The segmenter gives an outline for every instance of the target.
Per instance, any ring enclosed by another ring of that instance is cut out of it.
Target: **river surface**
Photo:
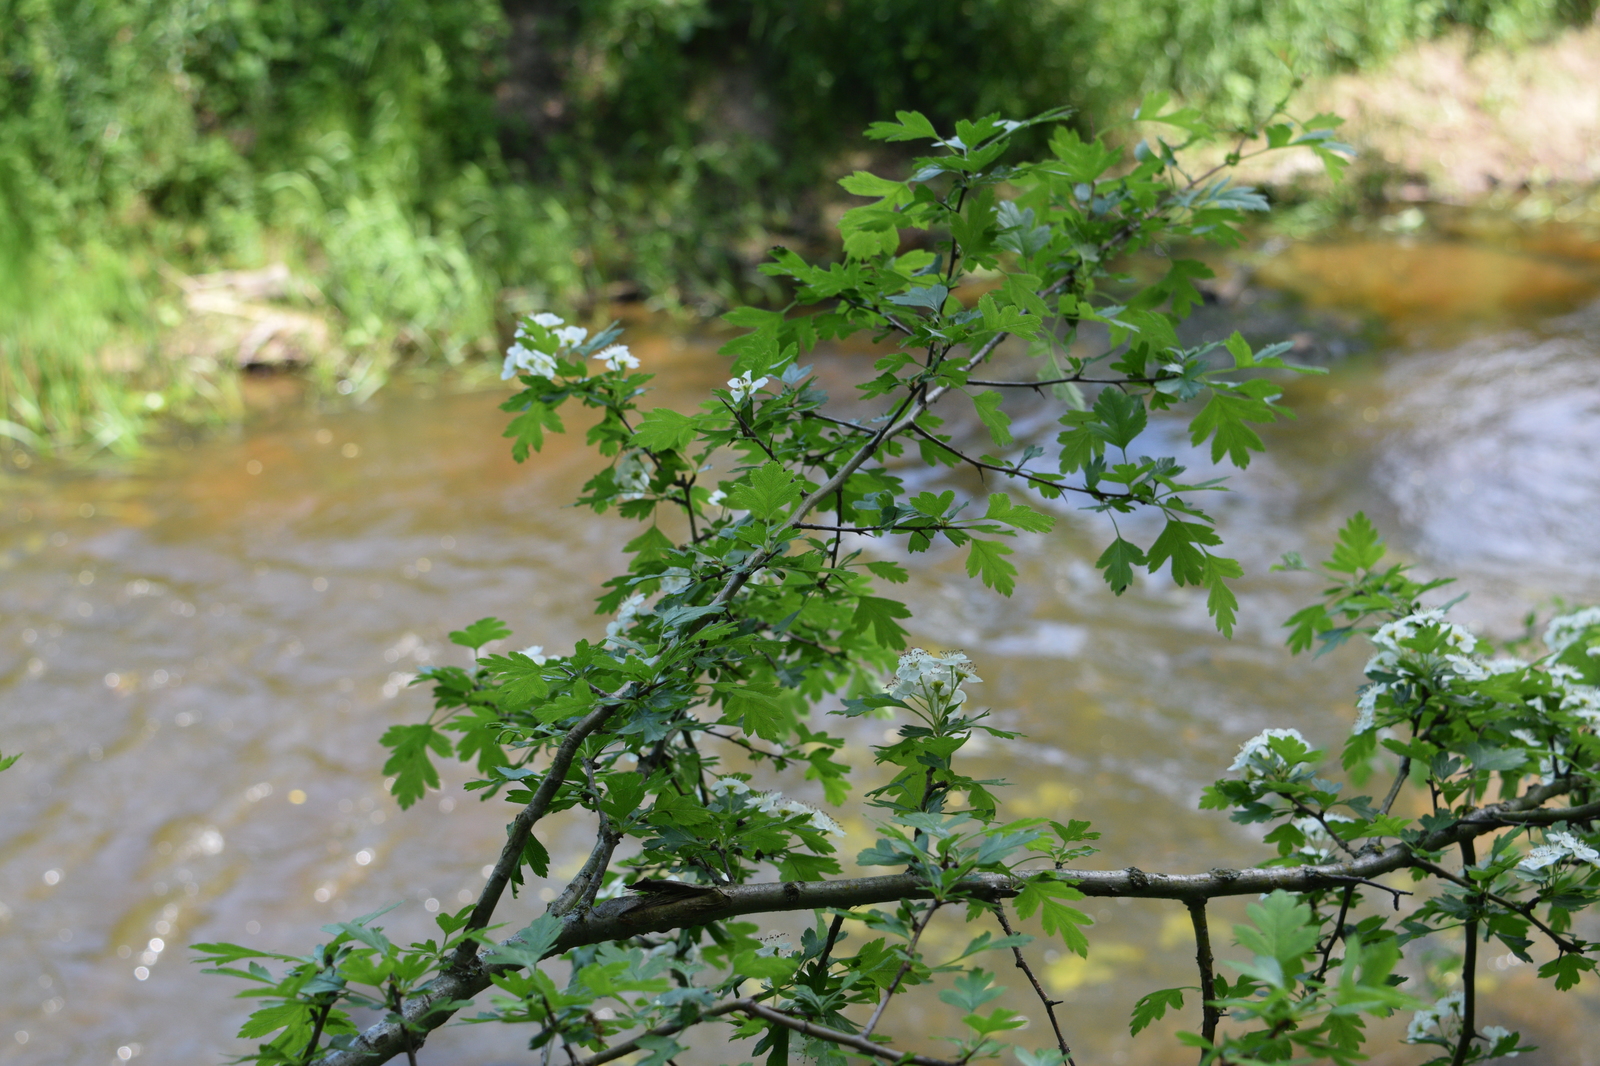
[[[249,383],[259,412],[245,429],[161,448],[135,465],[0,476],[0,751],[27,753],[0,781],[0,1059],[17,1064],[214,1063],[240,1053],[232,1035],[248,1009],[230,980],[200,975],[186,944],[222,939],[295,953],[311,950],[320,925],[402,902],[385,921],[398,940],[430,935],[430,912],[474,899],[510,814],[462,793],[458,771],[417,808],[401,813],[384,791],[379,733],[427,714],[428,696],[405,684],[425,665],[464,661],[444,633],[487,614],[508,620],[518,643],[563,649],[604,629],[589,609],[595,587],[618,566],[631,524],[563,507],[597,466],[575,434],[520,467],[507,457],[496,389],[399,385],[356,407],[332,408],[301,400],[292,380]],[[1579,237],[1509,239],[1499,231],[1450,239],[1358,238],[1260,253],[1246,264],[1255,279],[1205,311],[1195,329],[1290,335],[1333,373],[1286,385],[1299,420],[1268,433],[1268,449],[1215,505],[1229,546],[1247,567],[1239,632],[1231,642],[1214,634],[1200,597],[1157,576],[1113,599],[1090,566],[1105,533],[1094,518],[1066,508],[1054,534],[1018,542],[1018,593],[1004,601],[964,578],[957,559],[936,555],[910,591],[920,643],[967,649],[985,679],[978,696],[1029,743],[975,753],[980,775],[1009,777],[1012,814],[1087,817],[1105,834],[1093,865],[1177,871],[1252,864],[1266,857],[1249,832],[1195,806],[1201,788],[1224,771],[1241,741],[1268,726],[1291,726],[1335,749],[1349,729],[1364,650],[1355,647],[1311,663],[1284,650],[1280,621],[1312,596],[1316,582],[1267,569],[1286,550],[1321,559],[1344,517],[1365,508],[1401,557],[1473,594],[1456,611],[1491,634],[1513,635],[1527,609],[1600,601],[1600,257]],[[1089,959],[1033,948],[1082,1064],[1192,1062],[1169,1035],[1199,1024],[1186,1014],[1130,1040],[1125,1018],[1139,994],[1193,980],[1187,914],[1173,904],[1094,902]],[[1593,988],[1532,996],[1529,972],[1491,951],[1484,974],[1495,994],[1481,1022],[1519,1027],[1544,1049],[1522,1062],[1598,1063]],[[686,408],[724,377],[712,338],[644,326],[629,339],[664,387],[652,402]],[[420,1060],[486,1066],[532,1061],[522,1032],[463,1026],[435,1035]],[[943,1031],[942,1005],[911,996],[885,1022],[912,1034]],[[821,357],[823,376],[842,381],[865,357],[850,351]],[[503,916],[520,925],[549,893],[535,886]],[[864,820],[845,811],[849,855],[871,839]],[[548,842],[567,874],[581,828]],[[1187,455],[1177,423],[1157,420],[1150,434]],[[1049,429],[1023,399],[1014,413],[1024,431]],[[850,734],[862,772],[876,725]],[[955,924],[929,932],[936,944],[966,939]],[[921,478],[974,490],[960,473]],[[1243,904],[1226,904],[1212,925],[1224,929]],[[1379,1062],[1420,1061],[1408,1048]],[[1419,966],[1413,988],[1440,976]]]

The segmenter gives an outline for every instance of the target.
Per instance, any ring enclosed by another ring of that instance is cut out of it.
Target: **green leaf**
[[[989,431],[991,437],[997,447],[1007,447],[1014,441],[1009,428],[1011,421],[1001,408],[1001,396],[997,390],[989,390],[975,395],[973,400],[979,419]]]
[[[1083,893],[1071,885],[1047,875],[1027,881],[1017,896],[1015,905],[1020,916],[1026,919],[1038,911],[1046,934],[1060,935],[1068,949],[1083,957],[1087,956],[1089,943],[1079,927],[1093,924],[1092,918],[1080,911],[1057,901],[1061,899],[1079,900],[1084,898]]]
[[[641,774],[629,771],[603,775],[600,779],[606,794],[598,806],[615,822],[624,821],[640,808],[645,792],[645,783]]]
[[[1006,989],[993,984],[994,975],[980,969],[976,969],[956,977],[951,988],[939,990],[938,996],[941,1001],[967,1012],[975,1012],[983,1005],[1002,995]]]
[[[1362,569],[1371,570],[1383,558],[1386,548],[1375,527],[1363,512],[1358,512],[1347,521],[1338,534],[1338,543],[1326,565],[1327,569],[1337,572],[1355,574]]]
[[[1008,597],[1013,593],[1015,585],[1016,566],[1002,557],[1014,553],[1010,547],[994,541],[984,540],[974,537],[970,544],[966,568],[968,576],[981,576],[984,585]]]
[[[429,756],[430,749],[439,756],[448,757],[453,752],[451,742],[430,723],[391,726],[380,738],[380,744],[394,751],[383,767],[383,773],[394,775],[393,793],[402,810],[408,808],[423,796],[427,789],[439,787],[439,776]]]
[[[0,756],[0,771],[10,768],[13,765],[20,759],[22,752],[8,757]]]
[[[792,717],[777,698],[777,691],[769,686],[728,682],[718,682],[711,687],[723,694],[725,706],[730,716],[741,719],[741,727],[746,733],[778,743],[793,726]]]
[[[1003,493],[994,493],[989,496],[985,519],[998,521],[1024,531],[1039,533],[1049,532],[1055,524],[1055,519],[1051,516],[1035,510],[1025,505],[1016,504]]]
[[[858,170],[851,175],[840,180],[839,184],[848,192],[859,196],[887,197],[908,191],[906,185],[868,172]]]
[[[491,950],[484,955],[484,962],[491,964],[503,964],[536,968],[553,947],[564,928],[564,921],[558,916],[546,913],[519,931],[504,944],[495,943],[486,932],[473,937]]]
[[[1208,554],[1206,558],[1204,585],[1208,589],[1207,604],[1209,614],[1214,618],[1218,629],[1224,636],[1231,637],[1236,620],[1238,603],[1236,595],[1226,583],[1226,579],[1241,577],[1243,572],[1239,563],[1232,559]]]
[[[256,1039],[269,1035],[276,1030],[288,1027],[309,1027],[313,1005],[308,1002],[287,1002],[254,1011],[241,1027],[237,1035],[240,1039]]]
[[[654,452],[683,451],[694,439],[697,431],[694,418],[666,408],[656,408],[644,416],[635,431],[633,441],[636,445]]]
[[[1241,469],[1248,468],[1251,452],[1261,452],[1264,447],[1258,434],[1246,424],[1246,419],[1257,422],[1274,422],[1277,416],[1268,403],[1257,398],[1221,391],[1213,391],[1206,405],[1190,424],[1191,443],[1198,446],[1208,437],[1212,437],[1211,460],[1216,463],[1226,453],[1231,463]]]
[[[1140,398],[1125,393],[1114,387],[1106,387],[1100,393],[1092,409],[1098,419],[1098,423],[1091,423],[1088,428],[1107,443],[1119,448],[1125,448],[1146,428],[1148,415]]]
[[[865,132],[866,136],[875,140],[900,141],[924,139],[937,140],[938,135],[932,123],[920,112],[912,111],[896,111],[897,123],[879,122],[872,123]]]
[[[528,407],[511,420],[502,436],[513,439],[512,455],[519,464],[527,459],[530,450],[541,451],[544,438],[544,430],[548,429],[556,433],[564,432],[564,426],[555,408],[534,399]]]
[[[1302,957],[1315,948],[1318,937],[1317,927],[1313,924],[1310,906],[1296,901],[1289,893],[1280,889],[1274,891],[1263,902],[1250,904],[1245,910],[1254,925],[1234,925],[1234,932],[1240,945],[1258,955],[1276,960],[1287,975],[1298,973],[1298,964]]]
[[[1134,1007],[1130,1021],[1130,1035],[1136,1035],[1154,1021],[1162,1018],[1168,1009],[1179,1010],[1184,1006],[1184,988],[1169,988],[1155,991],[1139,999]]]
[[[1197,545],[1216,545],[1221,543],[1220,538],[1206,525],[1169,518],[1148,553],[1147,567],[1152,573],[1170,558],[1172,578],[1180,585],[1199,585],[1205,581],[1208,571],[1206,556]]]
[[[1132,583],[1132,567],[1147,564],[1146,554],[1136,545],[1119,536],[1105,550],[1097,560],[1095,566],[1104,571],[1104,578],[1114,593],[1120,596]]]
[[[771,461],[750,472],[728,495],[729,505],[735,508],[747,510],[756,518],[767,521],[777,517],[801,499],[801,489],[783,465],[775,461]]]
[[[850,632],[855,633],[871,628],[877,643],[886,648],[901,650],[906,647],[907,632],[896,620],[911,617],[911,611],[900,601],[874,596],[864,595],[859,597],[850,625]]]
[[[544,668],[522,652],[515,652],[507,656],[495,655],[479,661],[481,665],[493,676],[498,677],[503,681],[498,693],[504,707],[515,709],[524,708],[536,700],[543,699],[548,695],[549,687],[542,675]]]
[[[884,560],[875,560],[866,562],[867,569],[876,576],[892,583],[906,583],[909,579],[909,575],[904,566],[896,562]]]
[[[1578,954],[1567,953],[1541,966],[1537,974],[1543,978],[1554,978],[1557,990],[1566,991],[1578,985],[1584,972],[1593,972],[1596,966],[1595,961]]]
[[[493,617],[487,617],[479,620],[462,630],[449,632],[448,637],[453,643],[475,650],[484,646],[493,641],[503,639],[511,635],[511,630],[503,621]]]

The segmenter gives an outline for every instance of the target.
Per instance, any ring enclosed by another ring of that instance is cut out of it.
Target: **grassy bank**
[[[242,363],[297,365],[350,391],[375,388],[398,359],[459,363],[490,349],[512,313],[533,306],[574,306],[594,294],[643,298],[702,311],[761,293],[752,265],[770,244],[825,241],[835,172],[850,165],[862,126],[899,108],[919,108],[939,120],[992,110],[1021,113],[1072,102],[1090,126],[1148,89],[1167,89],[1237,116],[1277,98],[1294,75],[1372,69],[1417,42],[1464,31],[1480,46],[1521,46],[1593,17],[1593,0],[1284,0],[1157,0],[1132,19],[1116,0],[969,0],[961,5],[892,0],[840,0],[824,5],[728,0],[267,0],[249,5],[167,0],[4,0],[0,10],[0,446],[131,449],[151,419],[230,417],[233,376]]]

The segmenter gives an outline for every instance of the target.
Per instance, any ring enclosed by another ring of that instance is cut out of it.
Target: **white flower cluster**
[[[817,831],[837,836],[845,836],[844,831],[840,825],[825,813],[799,801],[786,798],[780,791],[756,792],[744,781],[735,777],[728,776],[717,779],[711,786],[711,793],[716,796],[732,795],[742,797],[746,807],[768,814],[781,815],[805,815],[810,826]]]
[[[1485,1026],[1478,1031],[1485,1038],[1491,1051],[1502,1040],[1512,1035],[1511,1031],[1501,1026]],[[1503,1057],[1510,1058],[1517,1058],[1520,1053],[1516,1051],[1511,1051]]]
[[[1439,1000],[1433,1008],[1420,1010],[1415,1013],[1407,1031],[1407,1042],[1414,1043],[1427,1036],[1437,1036],[1449,1041],[1457,1040],[1460,1029],[1461,1015],[1464,1005],[1464,992],[1456,991]]]
[[[622,636],[634,619],[641,613],[649,613],[649,608],[645,606],[645,595],[641,593],[633,593],[623,601],[614,620],[607,624],[606,635],[608,640]]]
[[[588,336],[587,328],[575,325],[567,326],[559,316],[545,312],[532,316],[531,321],[541,332],[531,332],[526,324],[519,326],[513,343],[507,351],[502,370],[502,380],[508,380],[521,373],[553,379],[557,373],[557,355],[564,351],[569,352],[582,344]],[[609,370],[633,369],[639,366],[639,360],[632,355],[626,345],[613,344],[595,354],[593,358],[603,361]],[[555,350],[545,350],[553,342]]]
[[[1294,739],[1310,748],[1311,746],[1296,728],[1269,728],[1246,741],[1241,747],[1234,761],[1229,768],[1230,772],[1244,771],[1246,777],[1277,778],[1290,772],[1294,769],[1279,755],[1270,749],[1269,741],[1274,738],[1285,737]]]
[[[1562,830],[1544,833],[1546,843],[1532,849],[1526,858],[1517,865],[1519,869],[1529,873],[1536,873],[1564,861],[1586,862],[1600,868],[1600,852],[1587,844],[1574,834]]]
[[[1454,1044],[1459,1038],[1461,1029],[1461,1015],[1464,1008],[1464,992],[1456,991],[1437,1001],[1434,1007],[1416,1011],[1407,1031],[1407,1042],[1414,1043],[1426,1037],[1437,1037]],[[1484,1026],[1477,1031],[1486,1040],[1490,1051],[1502,1040],[1512,1035],[1508,1029],[1500,1026]],[[1520,1053],[1513,1051],[1503,1057],[1514,1058]]]
[[[887,694],[898,700],[918,699],[931,706],[958,707],[966,701],[968,694],[960,687],[967,682],[979,683],[983,680],[975,674],[971,662],[963,652],[952,652],[936,655],[919,648],[913,648],[901,657]]]
[[[1600,625],[1600,607],[1591,607],[1569,614],[1553,618],[1548,625],[1544,637],[1544,643],[1552,653],[1559,654],[1564,651],[1579,638],[1586,629],[1592,626]],[[1592,656],[1600,655],[1600,647],[1590,647],[1587,653]]]
[[[1314,817],[1307,816],[1294,819],[1293,823],[1306,837],[1307,843],[1299,849],[1299,853],[1320,863],[1328,862],[1334,857],[1332,848],[1333,840],[1327,828]],[[1326,823],[1344,823],[1356,821],[1353,817],[1336,812],[1324,812],[1322,816]]]
[[[1364,672],[1369,675],[1379,671],[1404,676],[1412,674],[1405,661],[1406,650],[1400,646],[1400,642],[1415,637],[1424,627],[1437,626],[1444,638],[1445,647],[1455,649],[1442,657],[1454,676],[1470,681],[1482,681],[1492,672],[1471,657],[1478,647],[1478,638],[1463,626],[1445,621],[1443,609],[1432,609],[1412,614],[1384,625],[1372,636],[1371,642],[1380,649],[1367,663]],[[1390,690],[1390,682],[1374,682],[1363,687],[1357,702],[1358,716],[1354,731],[1359,734],[1369,731],[1375,724],[1377,699]]]
[[[615,470],[615,480],[621,491],[617,499],[624,502],[642,499],[648,494],[650,477],[641,451],[636,450],[626,453],[619,461]]]
[[[745,399],[768,384],[769,378],[764,376],[753,380],[750,371],[745,371],[740,377],[729,379],[727,385],[731,393],[735,405],[742,405]]]

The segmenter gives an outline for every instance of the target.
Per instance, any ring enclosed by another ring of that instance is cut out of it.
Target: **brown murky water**
[[[321,412],[292,402],[236,435],[162,452],[137,469],[13,476],[0,482],[0,750],[28,753],[0,785],[0,1063],[206,1063],[238,1054],[232,1035],[246,1010],[228,981],[199,975],[185,945],[220,938],[298,953],[317,941],[319,924],[405,901],[387,924],[399,937],[426,937],[430,911],[474,897],[507,815],[461,793],[459,773],[419,808],[399,813],[382,789],[380,731],[426,713],[427,696],[404,685],[423,664],[460,659],[444,632],[486,614],[509,620],[519,641],[563,648],[604,628],[588,609],[595,585],[615,567],[628,525],[563,508],[596,463],[572,436],[521,468],[506,457],[495,393],[394,388],[359,409]],[[1225,769],[1240,741],[1267,726],[1293,726],[1331,746],[1347,732],[1362,654],[1357,648],[1312,664],[1287,657],[1278,625],[1313,586],[1266,569],[1286,549],[1318,557],[1347,513],[1363,507],[1423,571],[1456,573],[1474,596],[1457,610],[1494,632],[1509,633],[1529,605],[1600,599],[1600,304],[1594,263],[1469,244],[1357,242],[1288,249],[1260,275],[1343,313],[1383,315],[1386,341],[1289,390],[1301,420],[1271,434],[1270,447],[1217,506],[1231,546],[1247,567],[1240,632],[1230,643],[1213,634],[1200,597],[1156,577],[1114,600],[1090,567],[1102,532],[1093,518],[1066,509],[1056,533],[1018,547],[1025,578],[1009,602],[972,586],[953,559],[938,559],[911,591],[920,641],[967,648],[986,679],[980,694],[1001,721],[1031,735],[1027,746],[978,753],[984,770],[1011,778],[1013,813],[1089,817],[1105,834],[1100,864],[1170,870],[1254,862],[1251,833],[1194,807],[1201,787]],[[1189,1017],[1129,1040],[1124,1019],[1138,994],[1190,980],[1186,917],[1180,907],[1100,904],[1088,961],[1036,947],[1083,1064],[1189,1062],[1160,1033],[1195,1026]],[[1524,997],[1528,973],[1491,958],[1486,974],[1511,988],[1484,1021],[1522,1027],[1546,1049],[1525,1062],[1596,1063],[1594,996]],[[671,371],[657,402],[685,406],[722,376],[709,341],[658,336],[635,343],[650,369]],[[474,1026],[436,1035],[423,1062],[526,1063],[525,1034]],[[895,1009],[911,1031],[938,1031],[940,1006],[913,999]],[[1158,421],[1150,433],[1183,449],[1177,425]],[[519,922],[539,904],[530,898],[504,915]]]

